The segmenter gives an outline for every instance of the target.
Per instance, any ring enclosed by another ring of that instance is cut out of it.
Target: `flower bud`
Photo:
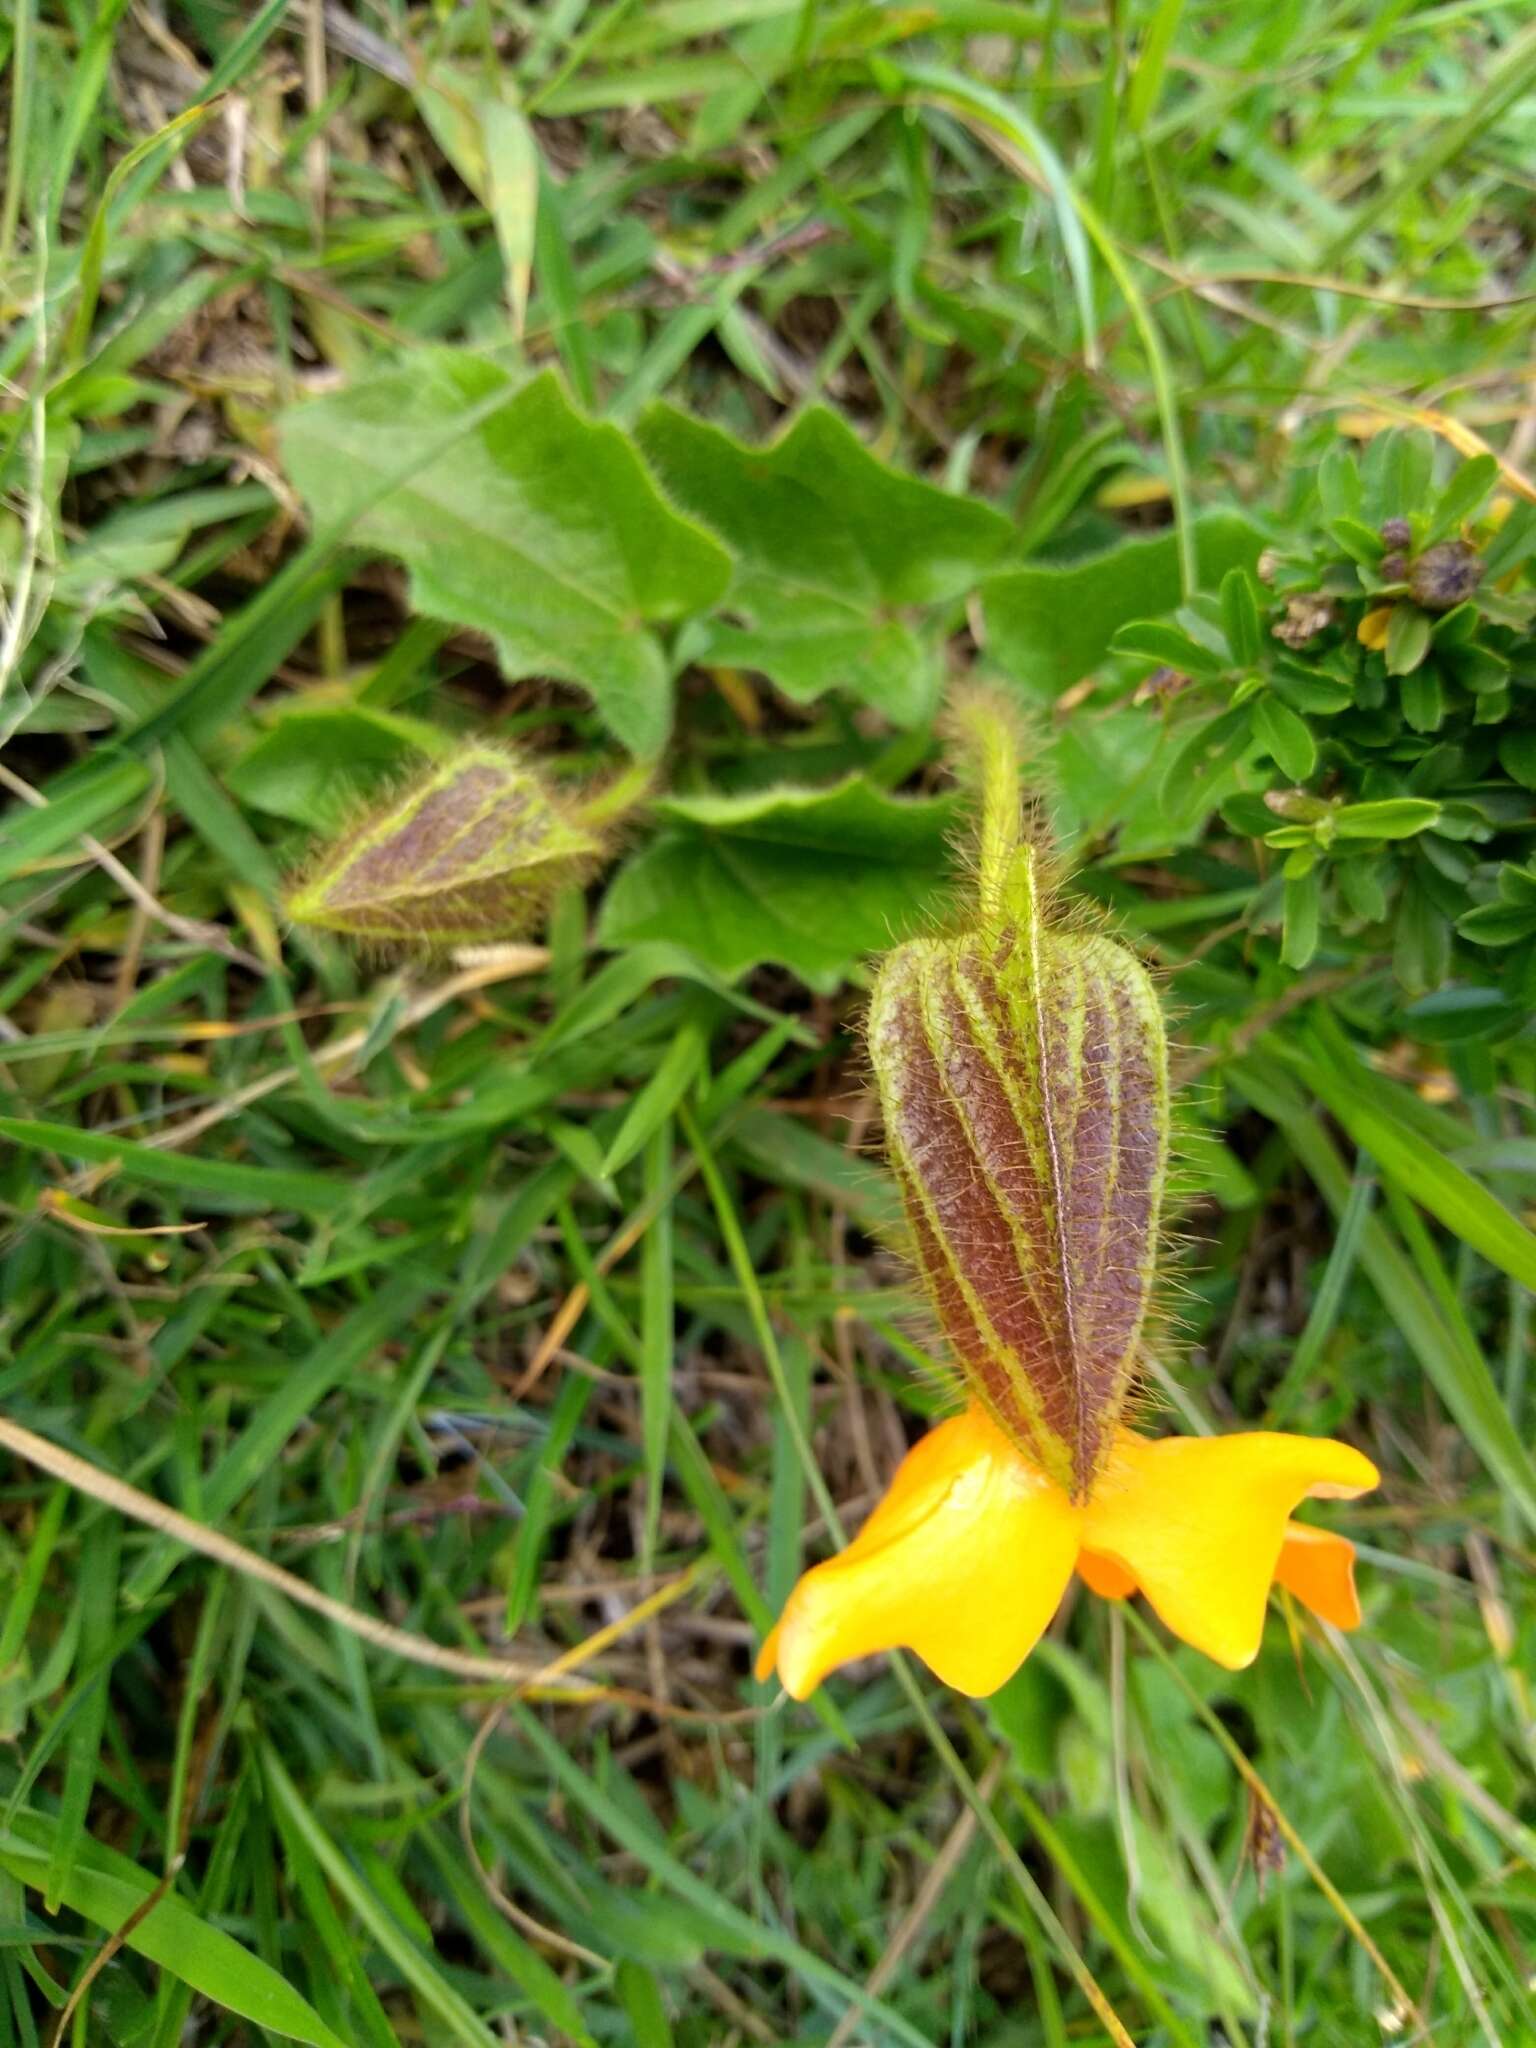
[[[899,1183],[921,1276],[964,1379],[1003,1430],[1076,1499],[1085,1497],[1110,1451],[1115,1426],[1131,1390],[1155,1266],[1169,1127],[1166,1043],[1160,1006],[1149,976],[1133,954],[1105,936],[1057,927],[1044,915],[1034,849],[1019,845],[986,919],[957,937],[910,942],[886,956],[870,1003],[869,1044],[885,1117],[888,1151]]]
[[[1379,530],[1381,541],[1387,550],[1403,550],[1411,546],[1413,535],[1411,523],[1407,518],[1398,516],[1385,520]]]
[[[366,940],[442,945],[495,942],[526,933],[559,883],[578,877],[601,851],[601,842],[576,813],[566,810],[531,766],[512,751],[476,742],[450,756],[343,834],[289,893],[288,908],[295,920]]]
[[[1453,540],[1440,543],[1428,549],[1413,562],[1409,574],[1410,594],[1423,610],[1438,612],[1451,610],[1471,596],[1483,577],[1483,563],[1477,552],[1463,541]]]

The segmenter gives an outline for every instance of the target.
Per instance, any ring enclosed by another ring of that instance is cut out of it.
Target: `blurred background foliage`
[[[521,1690],[411,1662],[14,1456],[0,1474],[0,2039],[363,2042],[1207,2044],[1536,2041],[1530,1289],[1536,1278],[1536,781],[1531,196],[1536,24],[1521,5],[950,0],[551,0],[551,5],[15,0],[6,15],[0,350],[0,1414],[351,1606],[461,1654],[504,1645]],[[944,910],[962,826],[935,729],[951,679],[1000,681],[1030,717],[1043,810],[1072,878],[1161,969],[1179,1039],[1184,1205],[1152,1379],[1179,1425],[1342,1432],[1384,1466],[1383,1490],[1335,1519],[1361,1543],[1367,1629],[1346,1642],[1277,1607],[1261,1662],[1225,1675],[1129,1614],[1080,1601],[1000,1696],[974,1707],[881,1660],[795,1710],[749,1679],[750,1654],[804,1559],[825,1550],[800,1445],[855,1522],[941,1400],[900,1258],[858,1034],[870,953]],[[388,951],[339,940],[330,845],[416,859],[428,807],[474,786],[453,836],[455,899],[390,895]],[[522,888],[533,830],[581,857],[562,887]]]

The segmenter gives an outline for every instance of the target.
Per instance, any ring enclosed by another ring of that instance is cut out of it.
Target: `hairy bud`
[[[1034,849],[1019,843],[988,887],[983,840],[983,922],[960,937],[909,942],[885,958],[872,997],[868,1038],[884,1112],[889,1154],[903,1194],[921,1276],[965,1380],[1005,1432],[1075,1498],[1084,1497],[1101,1469],[1132,1385],[1155,1266],[1169,1131],[1167,1056],[1161,1007],[1146,970],[1128,950],[1104,936],[1057,928],[1046,918]]]
[[[1472,595],[1483,577],[1483,564],[1476,551],[1463,542],[1454,540],[1440,543],[1428,549],[1413,562],[1409,574],[1410,593],[1421,609],[1437,612],[1453,609]]]
[[[601,852],[601,841],[579,815],[564,808],[528,763],[510,751],[477,742],[453,754],[342,835],[289,894],[288,909],[295,920],[366,940],[433,945],[492,942],[518,936],[530,927],[559,883],[579,875]]]
[[[1404,550],[1411,546],[1413,535],[1412,523],[1405,517],[1398,516],[1386,519],[1378,530],[1384,547],[1394,550]]]

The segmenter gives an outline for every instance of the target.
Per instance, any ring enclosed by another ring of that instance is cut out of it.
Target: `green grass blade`
[[[177,1976],[216,2005],[279,2036],[324,2048],[347,2047],[278,1973],[221,1930],[205,1922],[172,1894],[165,1896],[126,1932],[126,1945]],[[91,1843],[74,1856],[62,1893],[65,1905],[115,1936],[154,1895],[157,1883],[128,1860],[98,1843]],[[0,1867],[32,1889],[43,1887],[57,1825],[44,1815],[18,1815],[11,1832],[0,1835]]]

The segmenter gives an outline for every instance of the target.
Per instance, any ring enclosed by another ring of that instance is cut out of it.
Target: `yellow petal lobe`
[[[1350,1630],[1360,1626],[1361,1610],[1354,1580],[1354,1544],[1332,1532],[1294,1522],[1288,1525],[1275,1579],[1316,1615],[1342,1630]]]
[[[1284,1587],[1320,1618],[1346,1631],[1360,1625],[1361,1611],[1354,1581],[1355,1548],[1349,1540],[1330,1531],[1293,1521],[1287,1524],[1274,1582]],[[1120,1561],[1085,1549],[1078,1558],[1077,1569],[1086,1586],[1103,1599],[1125,1599],[1140,1590],[1134,1575]]]
[[[913,1650],[941,1681],[975,1698],[991,1694],[1010,1677],[1046,1628],[1071,1577],[1083,1511],[1014,1448],[982,1410],[974,1407],[935,1428],[906,1455],[883,1499],[849,1548],[802,1577],[758,1660],[759,1677],[775,1667],[790,1696],[803,1701],[832,1669],[854,1659],[897,1647]]]
[[[1109,1599],[1126,1599],[1139,1590],[1134,1576],[1116,1559],[1084,1549],[1077,1560],[1077,1572],[1086,1585],[1098,1596]]]
[[[1379,1483],[1376,1468],[1361,1453],[1336,1440],[1257,1432],[1218,1438],[1166,1438],[1152,1442],[1123,1432],[1084,1516],[1083,1551],[1121,1568],[1175,1634],[1228,1669],[1243,1668],[1258,1654],[1268,1593],[1280,1565],[1291,1512],[1307,1496],[1354,1497]],[[1297,1575],[1319,1591],[1336,1561],[1307,1570],[1297,1565]]]

